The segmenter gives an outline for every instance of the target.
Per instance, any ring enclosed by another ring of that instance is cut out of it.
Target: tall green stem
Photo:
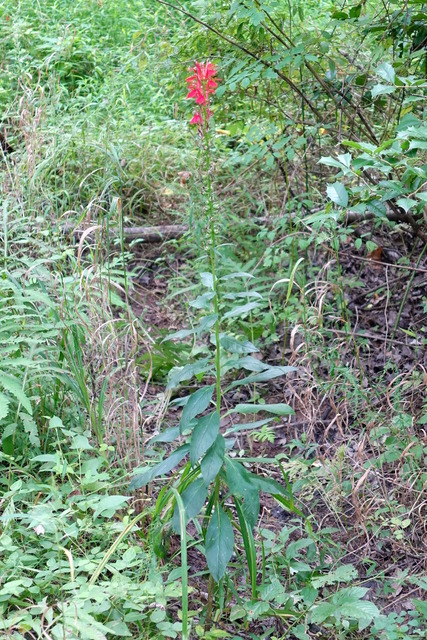
[[[209,242],[209,253],[214,295],[214,311],[216,318],[214,327],[215,333],[215,362],[216,384],[216,410],[220,415],[221,403],[221,370],[220,345],[219,285],[216,270],[216,234],[214,208],[214,198],[212,182],[211,169],[210,137],[208,127],[208,105],[204,104],[203,130],[205,161],[206,185],[207,189],[206,210],[208,226]],[[212,619],[214,595],[215,584],[214,579],[210,575],[208,587],[208,598],[205,622],[205,631],[208,632],[212,624]],[[214,506],[217,507],[219,502],[220,484],[220,479],[218,475],[215,482]]]
[[[209,226],[210,238],[210,246],[209,251],[211,272],[212,274],[214,294],[214,312],[216,316],[215,328],[215,351],[216,393],[216,407],[219,414],[221,403],[221,376],[220,353],[220,327],[219,304],[219,290],[218,279],[216,273],[216,257],[215,253],[216,243],[216,235],[214,209],[213,193],[211,169],[210,135],[205,123],[204,133],[205,151],[205,166],[207,181],[207,217]],[[204,122],[207,123],[207,119],[205,115]]]

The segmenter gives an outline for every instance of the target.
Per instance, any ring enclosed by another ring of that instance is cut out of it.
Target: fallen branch
[[[140,240],[147,243],[154,243],[161,242],[172,239],[177,239],[183,236],[188,229],[188,225],[177,225],[144,226],[146,227],[123,227],[123,235],[126,240]],[[74,224],[67,223],[61,227],[65,233],[75,236],[80,237],[84,234],[91,235],[100,230],[100,225],[94,226],[90,231],[86,228],[76,228]],[[110,229],[110,237],[119,237],[119,231],[116,229]]]

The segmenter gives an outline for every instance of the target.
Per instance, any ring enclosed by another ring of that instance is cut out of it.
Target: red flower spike
[[[214,94],[218,85],[215,79],[217,71],[216,66],[209,61],[201,64],[196,61],[194,67],[189,69],[195,73],[186,79],[189,91],[187,95],[187,99],[194,99],[198,105],[205,105],[205,109],[195,113],[189,124],[197,124],[199,131],[203,136],[204,123],[207,130],[209,120],[212,113],[209,108],[209,95]],[[203,122],[206,117],[206,123]]]

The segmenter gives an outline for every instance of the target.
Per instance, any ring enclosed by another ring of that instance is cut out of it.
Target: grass
[[[18,638],[155,638],[194,637],[315,638],[421,638],[426,627],[424,547],[426,456],[422,310],[425,302],[422,249],[415,244],[412,255],[407,229],[397,226],[387,235],[378,227],[362,228],[363,244],[357,245],[351,228],[340,227],[323,201],[328,173],[315,173],[316,148],[305,165],[302,141],[295,145],[296,161],[287,156],[287,174],[249,139],[258,137],[262,148],[273,116],[258,104],[276,93],[267,83],[247,97],[233,74],[236,61],[228,50],[221,53],[229,101],[216,109],[214,171],[218,225],[221,329],[235,353],[222,348],[215,354],[223,370],[221,428],[233,450],[231,462],[243,462],[240,483],[248,469],[287,488],[297,509],[282,509],[263,491],[257,525],[248,525],[249,495],[233,489],[231,470],[225,471],[216,490],[219,535],[226,516],[234,529],[234,554],[218,587],[208,582],[204,554],[213,500],[185,529],[185,514],[202,486],[198,466],[187,465],[135,492],[128,490],[133,468],[146,471],[170,454],[172,438],[187,394],[210,386],[213,381],[200,362],[213,356],[209,331],[163,340],[168,333],[197,328],[209,310],[205,300],[208,244],[203,238],[203,194],[196,139],[186,124],[190,110],[184,102],[186,68],[191,59],[205,54],[206,41],[190,21],[179,19],[156,2],[23,2],[0,6],[2,73],[0,79],[1,129],[10,147],[1,150],[0,383],[1,471],[0,526],[0,636]],[[123,245],[122,225],[176,221],[190,217],[190,235],[162,249]],[[395,268],[414,267],[400,307],[402,281],[382,280],[364,249],[371,238],[405,254]],[[296,416],[237,414],[236,406],[290,404]],[[98,224],[96,233],[79,240],[64,234],[63,224]],[[260,349],[242,375],[239,370],[244,340]],[[179,377],[184,366],[198,365],[194,378]],[[289,365],[297,367],[284,378],[270,368]],[[310,194],[304,193],[308,169],[314,180]],[[355,330],[358,295],[365,302]],[[256,300],[257,305],[235,314],[235,308]],[[145,318],[154,318],[171,331],[152,326]],[[141,265],[147,285],[137,283]],[[239,271],[252,277],[226,278]],[[300,104],[287,106],[299,116]],[[177,513],[182,535],[177,543]],[[323,204],[321,212],[304,211]],[[219,50],[211,38],[212,56]],[[382,319],[392,323],[384,333]]]

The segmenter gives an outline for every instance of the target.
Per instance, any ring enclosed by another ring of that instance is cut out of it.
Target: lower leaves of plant
[[[210,519],[206,534],[205,543],[205,550],[208,567],[213,578],[218,582],[223,578],[229,561],[233,553],[234,541],[234,535],[232,526],[229,518],[220,506],[218,505]]]

